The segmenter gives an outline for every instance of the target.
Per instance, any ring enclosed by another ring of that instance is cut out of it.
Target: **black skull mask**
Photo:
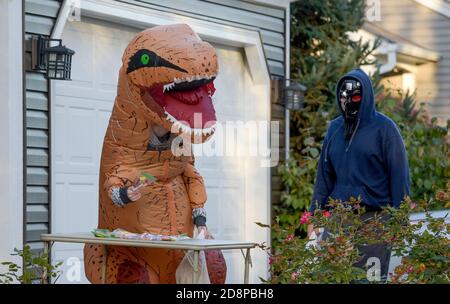
[[[342,83],[339,92],[339,97],[341,109],[344,115],[345,119],[355,120],[358,114],[362,98],[362,88],[360,82],[356,80],[352,79],[345,79]]]
[[[346,128],[345,137],[349,138],[353,132],[360,107],[362,100],[362,87],[360,82],[352,78],[348,78],[343,80],[341,85],[339,89],[339,105],[341,109],[345,122]]]

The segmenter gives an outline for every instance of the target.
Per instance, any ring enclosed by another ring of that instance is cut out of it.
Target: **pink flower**
[[[293,234],[289,234],[289,236],[288,234],[285,240],[286,241],[288,242],[293,240],[294,239],[294,235]]]
[[[272,256],[269,256],[269,265],[273,264],[276,260],[276,257]]]
[[[329,211],[324,211],[323,214],[326,218],[329,218],[331,214]]]
[[[299,274],[298,272],[293,272],[291,275],[291,279],[294,281],[298,278]]]
[[[310,216],[311,218],[311,214],[310,212],[306,212],[301,216],[300,221],[301,224],[306,224],[309,220]]]
[[[410,209],[415,209],[417,207],[417,203],[413,202],[412,202],[410,206],[412,208]]]

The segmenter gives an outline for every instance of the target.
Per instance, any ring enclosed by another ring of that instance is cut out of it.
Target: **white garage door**
[[[68,22],[62,36],[64,43],[75,50],[72,69],[72,81],[54,81],[52,115],[52,157],[53,163],[52,233],[62,233],[89,231],[96,227],[98,215],[98,179],[99,163],[103,139],[116,93],[118,71],[120,67],[122,52],[137,30],[89,19],[83,19],[83,22]],[[197,166],[205,179],[208,195],[208,201],[206,207],[208,214],[208,225],[216,239],[246,239],[246,226],[250,225],[247,204],[244,157],[209,157],[201,156],[196,159]],[[245,121],[252,117],[248,112],[249,105],[244,106],[245,90],[249,86],[251,81],[244,63],[243,56],[240,50],[218,46],[217,51],[219,59],[220,73],[215,83],[216,87],[215,104],[219,121]],[[54,261],[65,260],[65,273],[58,281],[70,283],[68,279],[76,276],[76,260],[70,257],[82,259],[82,246],[71,244],[55,244],[53,252]],[[227,282],[243,282],[243,260],[240,252],[225,251],[228,268]],[[258,266],[255,262],[251,272],[264,273],[265,265]],[[70,277],[65,275],[69,266],[75,267]],[[267,201],[258,203],[260,208],[269,208]],[[261,188],[267,189],[267,179],[262,179]],[[87,282],[82,271],[81,266],[81,282]],[[259,282],[255,274],[251,280]],[[258,267],[262,267],[260,271],[255,271]]]

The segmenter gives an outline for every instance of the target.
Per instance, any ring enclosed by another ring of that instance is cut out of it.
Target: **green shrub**
[[[49,263],[48,254],[44,253],[33,253],[29,245],[25,245],[22,251],[16,248],[15,248],[12,256],[18,256],[22,258],[24,267],[22,267],[12,262],[1,262],[0,264],[7,267],[7,271],[4,273],[0,273],[0,283],[5,284],[14,283],[14,281],[24,284],[31,284],[38,281],[44,284],[44,273],[47,273],[50,278],[57,280],[62,272],[57,269],[62,265],[62,262],[57,263],[56,265],[52,265]]]
[[[357,248],[363,245],[378,244],[386,244],[395,256],[402,257],[401,264],[397,266],[387,283],[450,283],[450,242],[446,235],[450,232],[450,225],[445,222],[445,218],[432,218],[427,209],[426,216],[427,229],[421,233],[425,221],[411,223],[409,219],[411,212],[424,211],[427,205],[421,206],[407,198],[401,205],[400,209],[389,208],[385,209],[370,221],[362,221],[360,217],[364,210],[360,205],[360,200],[352,199],[348,202],[330,201],[329,203],[333,208],[331,212],[324,212],[318,209],[313,216],[303,217],[306,222],[329,231],[329,237],[318,242],[318,246],[307,245],[308,240],[295,236],[296,225],[284,228],[277,225],[272,228],[280,238],[279,242],[283,246],[278,246],[270,252],[271,278],[269,283],[360,283],[367,282],[378,283],[382,282],[375,277],[367,276],[367,270],[353,266],[361,259],[361,255]]]
[[[445,127],[437,125],[436,118],[430,119],[427,114],[424,103],[417,106],[416,96],[407,92],[398,91],[399,97],[395,98],[391,97],[391,92],[387,90],[387,96],[381,99],[377,103],[378,109],[393,119],[399,127],[406,147],[410,169],[411,183],[411,191],[410,196],[412,200],[416,201],[423,200],[428,201],[431,209],[441,209],[446,208],[442,201],[436,200],[433,194],[438,190],[445,188],[447,183],[450,179],[450,168],[449,164],[447,136],[450,124],[450,119]]]

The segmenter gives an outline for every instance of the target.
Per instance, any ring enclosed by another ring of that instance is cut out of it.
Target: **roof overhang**
[[[412,0],[417,3],[422,5],[440,14],[449,18],[450,18],[450,4],[447,2],[443,0]]]
[[[427,62],[435,62],[439,61],[440,57],[439,53],[416,44],[416,43],[410,41],[403,37],[390,32],[381,27],[374,24],[375,23],[367,22],[362,26],[362,31],[366,32],[365,36],[372,37],[373,40],[377,37],[381,38],[383,42],[396,45],[396,49],[397,55],[401,59],[403,58],[412,64],[421,64]]]
[[[252,2],[259,3],[271,6],[278,7],[282,7],[287,8],[293,2],[299,1],[297,0],[248,0],[245,2]]]

